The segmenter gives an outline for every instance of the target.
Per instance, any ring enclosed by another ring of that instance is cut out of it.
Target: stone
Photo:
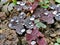
[[[58,13],[57,15],[56,13],[55,19],[58,21],[60,21],[60,13]]]
[[[32,32],[32,30],[27,30],[26,32],[29,34],[33,33]]]
[[[56,37],[56,34],[50,34],[51,37]]]
[[[32,41],[31,44],[31,45],[35,45],[36,43],[36,41]]]

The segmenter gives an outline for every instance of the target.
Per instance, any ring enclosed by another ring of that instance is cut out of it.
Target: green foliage
[[[13,10],[14,4],[12,3],[10,3],[8,7],[8,11],[9,11]]]
[[[57,38],[56,42],[57,40],[57,43],[60,43],[60,38]]]
[[[48,8],[50,6],[46,5],[44,6],[40,6],[43,8]]]
[[[33,22],[36,24],[36,27],[41,28],[39,27],[46,28],[46,25],[42,23],[37,19]]]
[[[33,21],[35,22],[33,23],[38,23],[40,21],[37,19]]]
[[[14,2],[12,3],[16,5],[17,4],[17,0],[11,0]]]
[[[42,27],[42,28],[46,28],[46,25],[40,22],[39,22],[35,25],[39,28]]]
[[[46,4],[49,3],[49,0],[44,0],[45,5]]]
[[[29,0],[30,2],[34,2],[34,0]]]
[[[55,2],[60,3],[60,0],[55,0]]]
[[[56,45],[60,45],[57,43],[53,44]]]
[[[48,8],[49,6],[49,0],[44,0],[43,2],[39,2],[39,5],[44,8]]]

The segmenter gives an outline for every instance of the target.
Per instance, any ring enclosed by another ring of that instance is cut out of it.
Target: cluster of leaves
[[[19,35],[22,35],[26,31],[27,31],[26,28],[28,29],[33,29],[33,30],[31,30],[32,31],[31,34],[29,34],[30,32],[29,33],[27,32],[27,33],[25,33],[27,35],[25,36],[26,37],[26,40],[28,43],[30,45],[32,40],[36,40],[36,42],[38,45],[47,45],[46,39],[44,38],[44,35],[40,31],[39,32],[37,28],[43,27],[42,28],[46,28],[46,25],[40,22],[39,19],[38,20],[34,18],[34,16],[31,16],[31,17],[26,17],[26,14],[24,12],[21,12],[18,16],[15,16],[10,20],[9,26],[11,29],[16,29],[16,31]],[[36,29],[34,27],[37,27]],[[25,18],[27,18],[25,19]],[[33,22],[35,22],[33,23]],[[27,27],[25,28],[25,27]],[[35,19],[35,20],[34,19]],[[25,27],[24,27],[25,26]],[[41,38],[40,37],[41,37]],[[43,43],[43,44],[42,43]]]
[[[1,10],[7,13],[9,13],[7,12],[13,10],[13,7],[17,4],[17,0],[1,0],[0,3],[0,9],[2,6],[2,9]],[[10,4],[10,2],[11,2],[11,3]]]
[[[41,2],[39,2],[39,5],[43,8],[48,8],[49,6],[49,0],[44,0]]]
[[[45,41],[45,38],[42,33],[42,35],[40,31],[38,31],[39,28],[46,28],[46,25],[43,23],[42,22],[46,22],[47,24],[53,24],[54,23],[54,16],[56,20],[60,19],[60,16],[57,16],[57,14],[55,14],[56,11],[58,12],[59,9],[57,10],[58,7],[56,6],[56,8],[54,9],[54,11],[49,11],[46,9],[44,9],[49,7],[49,0],[45,0],[41,2],[37,0],[30,0],[25,3],[25,2],[22,2],[22,1],[17,2],[16,0],[13,0],[13,4],[16,5],[16,7],[14,6],[16,10],[17,9],[19,11],[19,10],[22,11],[22,10],[27,10],[27,11],[30,11],[33,15],[32,16],[29,16],[27,17],[26,14],[24,12],[21,12],[18,16],[13,17],[13,19],[10,20],[9,26],[11,29],[16,29],[16,32],[21,35],[25,32],[26,36],[25,36],[28,43],[28,44],[31,45],[31,43],[32,41],[36,41],[36,44],[38,44],[38,45],[47,45],[47,42]],[[32,32],[31,33],[29,32],[29,33],[27,33],[25,31],[28,31],[26,30],[26,27],[27,29],[31,29]],[[38,6],[39,5],[44,8],[37,8]],[[37,27],[35,30],[34,27]],[[16,4],[18,4],[17,6]],[[35,12],[33,13],[33,12]],[[34,17],[32,18],[32,17]],[[39,4],[38,3],[39,3]],[[10,6],[11,7],[11,6]],[[36,8],[37,8],[37,9]],[[20,9],[21,9],[21,10]],[[55,11],[55,12],[54,11]],[[59,18],[58,18],[59,17]],[[38,28],[38,29],[37,29]],[[32,30],[33,29],[33,30]],[[30,34],[29,34],[30,33]]]
[[[45,22],[47,22],[47,24],[50,24],[54,23],[54,18],[53,20],[54,15],[51,13],[47,14],[49,15],[42,15],[40,19],[44,21]]]
[[[53,45],[60,45],[60,38],[57,38],[56,40],[57,42]]]
[[[56,4],[58,5],[55,5],[51,7],[50,8],[54,10],[53,13],[55,16],[54,16],[57,21],[60,21],[60,4]]]
[[[55,0],[55,2],[60,3],[60,0]]]
[[[17,4],[17,0],[12,0],[15,5]]]
[[[20,16],[15,16],[10,20],[9,27],[12,29],[16,29],[16,32],[19,34],[23,34],[21,33],[25,32],[25,30],[24,26],[29,29],[33,29],[35,25],[37,28],[46,28],[46,25],[41,22],[40,21],[39,19],[35,19],[35,17],[34,16],[28,17],[25,16],[27,15],[23,12],[22,12],[18,15]],[[33,22],[34,22],[34,23],[33,24]],[[21,32],[22,31],[24,32]]]
[[[41,28],[39,27],[46,28],[46,25],[40,22],[39,19],[37,19],[33,22],[36,24],[36,27]]]
[[[37,0],[30,0],[30,2],[38,1],[39,5],[43,8],[48,8],[49,6],[49,0],[41,0],[43,1]]]
[[[25,32],[25,30],[24,26],[27,26],[25,27],[30,29],[33,28],[34,24],[33,23],[30,19],[31,17],[26,17],[26,16],[27,15],[23,12],[22,12],[18,15],[20,16],[15,16],[10,20],[9,27],[12,29],[16,29],[16,31],[18,34],[22,34],[24,32]],[[25,17],[27,18],[25,20]],[[32,25],[32,26],[31,27],[31,25]],[[22,31],[23,31],[23,32],[22,32]]]
[[[33,41],[36,41],[36,44],[41,45],[47,45],[46,39],[45,39],[43,34],[36,29],[33,29],[31,34],[26,34],[26,39],[29,45],[31,45],[32,40]],[[35,44],[34,43],[34,45],[35,45]]]
[[[35,10],[36,8],[39,4],[42,8],[48,8],[49,7],[49,0],[42,0],[41,2],[40,0],[28,0],[28,1],[26,1],[26,4],[29,6],[29,9],[28,10],[32,11]],[[9,2],[8,0],[2,0],[0,1],[0,6],[1,4],[6,4],[4,5],[4,8],[7,7],[7,5],[10,5],[10,6],[8,6],[8,7],[11,7],[11,8],[8,8],[9,11],[11,11],[13,9],[14,6],[12,6],[17,4],[17,0],[12,0],[11,2],[14,4],[11,4],[12,5],[8,4]],[[60,2],[59,0],[55,0],[55,2],[58,2],[58,3]],[[26,7],[26,6],[25,7]],[[4,10],[5,10],[5,9]]]
[[[44,10],[43,8],[39,9],[41,8],[37,8],[34,14],[36,19],[37,18],[38,18],[44,22],[47,22],[47,24],[53,24],[54,22],[54,18],[53,20],[54,16],[55,15],[51,12],[53,11]]]
[[[15,4],[17,4],[17,0],[0,0],[0,3],[5,4],[11,2]]]

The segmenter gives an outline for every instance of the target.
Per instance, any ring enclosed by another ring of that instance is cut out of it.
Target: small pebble
[[[20,2],[20,5],[23,6],[25,5],[25,2]]]
[[[56,5],[50,5],[49,7],[54,10],[56,7]]]
[[[34,19],[34,17],[31,17],[30,20],[33,21]]]
[[[20,4],[19,0],[17,3],[18,4]]]
[[[35,26],[33,25],[32,23],[31,27]]]
[[[22,12],[20,14],[22,15],[26,13]]]
[[[37,42],[33,41],[32,40],[31,45],[35,45],[36,43]]]
[[[56,33],[58,35],[60,35],[60,30],[57,30]]]
[[[58,13],[57,15],[56,13],[55,19],[58,21],[60,21],[60,13]]]
[[[54,24],[56,25],[56,28],[60,28],[60,24],[58,23]],[[60,31],[59,30],[59,32],[60,32]]]
[[[5,36],[4,34],[0,34],[0,40],[2,40],[6,37]]]
[[[19,21],[20,20],[16,20],[17,24]]]
[[[22,33],[25,32],[25,29],[22,29],[21,31]]]
[[[25,5],[23,8],[24,10],[28,10],[29,8],[30,7]]]
[[[29,24],[32,24],[32,22],[29,22]]]
[[[57,13],[57,11],[54,11],[53,14],[56,15]]]
[[[11,28],[12,26],[11,22],[8,26]]]
[[[32,30],[27,30],[26,32],[29,34],[33,33],[32,32]]]
[[[15,19],[11,19],[11,22],[15,21],[13,20]]]
[[[1,33],[4,31],[0,30],[0,34]]]
[[[51,37],[56,37],[56,34],[50,34]]]
[[[17,11],[20,11],[22,9],[18,8],[17,7]]]
[[[48,15],[48,12],[43,13],[46,15]]]

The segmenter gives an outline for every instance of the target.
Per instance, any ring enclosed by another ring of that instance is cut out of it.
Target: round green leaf
[[[53,44],[56,45],[60,45],[57,43]]]
[[[60,0],[55,0],[55,2],[60,3]]]
[[[45,6],[41,6],[42,8],[46,8],[50,7],[46,5]]]
[[[17,4],[17,0],[11,0],[14,2],[12,3],[16,5]]]
[[[39,21],[36,25],[36,27],[41,28],[39,27],[46,28],[46,25],[40,22]]]
[[[60,43],[60,38],[57,38],[56,42],[57,40],[57,43]]]
[[[49,0],[44,0],[45,4],[49,3]]]
[[[37,22],[36,27],[40,28],[42,26],[40,25],[42,24],[38,23]]]
[[[38,23],[39,21],[39,19],[37,19],[33,21],[35,22],[33,23]]]

